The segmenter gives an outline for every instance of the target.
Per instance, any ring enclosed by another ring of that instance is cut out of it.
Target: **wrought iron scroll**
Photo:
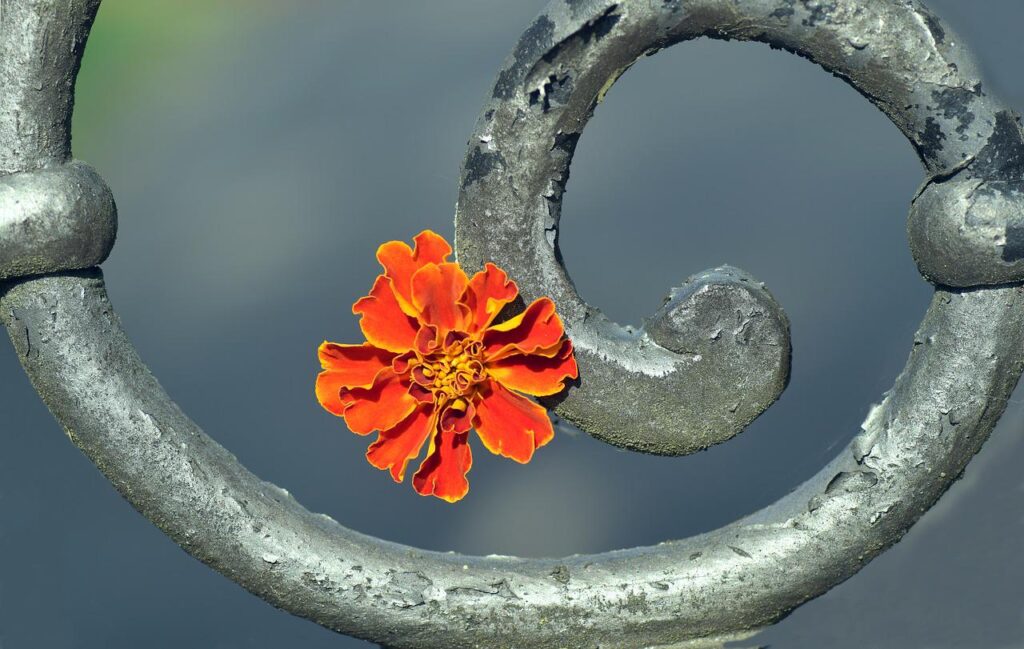
[[[773,399],[789,355],[784,314],[747,276],[729,269],[700,275],[642,332],[619,331],[576,296],[557,256],[557,217],[572,150],[589,114],[617,76],[639,57],[671,44],[701,36],[762,42],[805,56],[850,83],[890,117],[918,150],[928,175],[911,208],[910,242],[922,273],[937,286],[905,368],[881,403],[872,407],[854,442],[798,490],[766,509],[716,531],[656,546],[550,560],[465,556],[429,552],[374,539],[304,509],[287,492],[252,475],[173,404],[130,344],[110,303],[99,269],[76,270],[103,260],[114,234],[114,204],[95,174],[70,161],[69,130],[73,82],[98,0],[4,0],[0,14],[0,266],[0,313],[28,376],[70,437],[136,508],[190,553],[270,603],[335,630],[398,648],[473,647],[675,647],[691,641],[723,640],[754,632],[849,577],[899,538],[948,488],[988,437],[1024,367],[1024,328],[1020,188],[1024,167],[1024,141],[1016,116],[987,93],[959,40],[915,0],[592,0],[555,0],[529,28],[503,69],[479,124],[466,162],[457,218],[459,259],[470,267],[492,258],[510,267],[527,296],[550,292],[569,315],[570,332],[586,354],[582,383],[558,407],[568,416],[617,445],[658,452],[684,452],[727,438]],[[657,377],[676,372],[695,381],[716,378],[700,368],[692,342],[707,333],[717,307],[704,293],[760,311],[765,350],[727,349],[726,371],[752,371],[765,387],[749,409],[719,418],[711,432],[689,425],[685,397],[662,393],[665,422],[678,405],[683,423],[662,436],[595,404],[608,395],[607,376],[658,386]]]

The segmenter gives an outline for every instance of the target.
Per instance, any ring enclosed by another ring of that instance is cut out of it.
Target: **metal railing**
[[[675,455],[692,452],[733,437],[777,398],[788,381],[790,344],[787,317],[768,292],[750,275],[728,266],[696,274],[641,331],[620,328],[578,297],[558,255],[558,219],[573,150],[594,107],[636,58],[696,37],[757,41],[809,58],[856,88],[893,121],[916,148],[928,175],[909,212],[910,247],[921,271],[936,289],[903,372],[848,447],[805,484],[775,504],[719,530],[654,546],[549,561],[434,553],[374,539],[306,510],[285,491],[256,477],[186,417],[164,392],[124,335],[97,268],[112,247],[117,220],[112,195],[95,172],[69,157],[74,80],[99,0],[2,0],[0,11],[0,275],[0,314],[34,386],[72,439],[137,509],[194,556],[274,605],[338,631],[394,647],[664,647],[748,636],[846,579],[900,538],[955,480],[995,426],[1024,367],[1024,231],[1016,222],[1024,179],[1024,139],[1016,115],[989,94],[959,40],[916,0],[555,0],[528,28],[505,65],[480,116],[464,166],[456,220],[458,259],[470,271],[493,259],[512,273],[527,300],[545,293],[555,298],[577,350],[582,380],[549,406],[599,439],[633,450]]]

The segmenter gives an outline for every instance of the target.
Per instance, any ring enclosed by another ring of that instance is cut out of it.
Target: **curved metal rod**
[[[688,639],[734,637],[770,623],[847,578],[900,537],[959,475],[990,433],[1024,367],[1024,292],[1018,287],[936,291],[906,367],[881,405],[872,409],[860,435],[814,478],[773,506],[717,531],[656,546],[555,560],[474,557],[426,552],[368,537],[304,509],[283,490],[255,477],[183,414],[148,370],[123,332],[97,270],[11,281],[0,288],[0,317],[33,384],[72,439],[136,508],[190,553],[274,605],[344,633],[405,649],[463,646],[600,647],[673,646]],[[48,33],[53,65],[78,66],[68,39],[84,37],[96,3],[77,0],[7,0],[2,26],[4,50],[28,59]],[[20,172],[50,154],[41,149],[18,148],[49,127],[46,109],[28,105],[21,118],[29,129],[0,127],[0,149]],[[851,1],[830,3],[860,16],[865,7],[886,10],[885,27],[910,39],[922,18],[909,2]],[[742,0],[714,3],[727,16],[769,6],[765,3]],[[0,59],[0,80],[17,79],[17,65]],[[636,2],[637,11],[662,4]],[[705,9],[713,4],[692,2],[686,6]]]
[[[526,300],[548,294],[556,301],[576,350],[581,382],[556,402],[556,412],[595,437],[618,446],[660,454],[686,454],[732,437],[774,402],[786,385],[789,368],[789,329],[784,313],[762,287],[757,295],[743,294],[746,304],[707,298],[709,287],[722,294],[731,286],[714,280],[683,291],[694,296],[690,303],[666,305],[642,330],[620,327],[579,297],[562,262],[558,242],[561,207],[574,149],[593,111],[614,83],[637,59],[671,45],[701,37],[765,42],[809,58],[849,83],[885,112],[912,142],[930,174],[951,174],[973,164],[960,177],[996,179],[1005,167],[1021,166],[1020,131],[1010,114],[985,93],[959,40],[917,2],[880,0],[807,3],[790,0],[670,0],[651,2],[553,0],[527,30],[502,70],[478,120],[464,165],[456,219],[456,248],[460,262],[472,271],[493,260],[514,276]],[[1006,234],[1008,204],[1024,211],[1024,204],[1011,186],[995,189],[1003,201],[987,212],[990,227],[974,227],[974,238],[963,237],[965,210],[949,210],[945,239],[934,237],[935,227],[913,228],[919,262],[933,281],[960,286],[1003,283],[1023,277],[1024,236],[1018,234],[1020,257],[1006,264],[993,235]],[[992,168],[979,170],[978,156],[992,156]],[[945,205],[954,205],[946,192],[939,199]],[[937,213],[930,203],[922,213]]]
[[[73,440],[136,508],[191,554],[274,605],[338,631],[401,649],[478,646],[630,648],[662,646],[692,638],[728,636],[765,626],[847,578],[900,537],[962,471],[995,424],[1024,365],[1024,294],[1015,287],[958,293],[938,291],[918,336],[920,342],[892,392],[864,423],[865,431],[829,465],[794,493],[760,513],[714,532],[657,546],[554,560],[485,558],[427,552],[370,538],[306,510],[284,491],[248,472],[232,455],[207,436],[171,402],[124,335],[98,274],[22,280],[0,297],[0,313],[32,382]]]

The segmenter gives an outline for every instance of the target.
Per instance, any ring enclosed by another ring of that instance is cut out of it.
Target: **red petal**
[[[377,278],[369,295],[358,300],[353,306],[352,311],[356,314],[361,314],[360,327],[368,341],[375,346],[391,351],[400,353],[412,349],[419,325],[417,321],[404,313],[399,306],[389,281],[383,274]]]
[[[564,334],[562,322],[556,313],[554,304],[549,298],[543,297],[534,301],[520,314],[506,321],[488,328],[483,334],[484,356],[489,361],[495,361],[512,353],[529,354],[550,348],[558,342]]]
[[[472,456],[468,441],[468,433],[459,433],[452,431],[442,431],[437,433],[431,443],[427,458],[422,463],[413,477],[413,488],[421,495],[433,495],[449,502],[456,502],[468,493],[469,485],[466,475],[472,467]]]
[[[575,379],[578,375],[578,369],[573,354],[572,344],[568,339],[556,345],[556,350],[553,354],[533,355],[514,354],[487,365],[487,374],[507,388],[536,396],[548,396],[563,391],[565,379]]]
[[[408,245],[400,241],[393,241],[382,244],[377,251],[377,258],[385,270],[385,275],[392,281],[398,302],[407,314],[414,317],[418,314],[413,305],[411,284],[412,278],[418,270],[428,263],[438,264],[446,261],[452,250],[449,244],[440,236],[428,229],[414,237],[415,248],[411,250]]]
[[[437,326],[441,340],[448,331],[464,326],[467,308],[457,302],[465,291],[468,281],[464,273],[456,263],[426,264],[412,277],[413,304],[421,315],[420,321]]]
[[[434,396],[431,390],[413,382],[409,387],[409,392],[415,399],[421,403],[425,403],[434,404]]]
[[[345,408],[343,415],[349,428],[355,433],[364,435],[376,430],[388,430],[407,417],[419,403],[408,391],[409,386],[389,368],[379,374],[374,384],[369,388],[355,388],[344,392],[341,396],[342,400],[348,399],[351,403]]]
[[[408,351],[394,356],[391,362],[391,367],[396,374],[401,375],[406,374],[409,370],[412,361],[418,358],[414,351]]]
[[[439,418],[439,429],[446,432],[455,432],[459,433],[468,432],[472,427],[472,421],[475,414],[475,409],[473,405],[462,398],[458,398],[444,407]]]
[[[484,270],[477,273],[470,280],[462,300],[472,313],[471,322],[467,329],[471,334],[488,327],[504,306],[513,301],[518,294],[518,289],[516,284],[510,280],[504,271],[492,263],[487,263]]]
[[[430,324],[423,324],[419,329],[415,338],[414,344],[414,348],[420,355],[425,356],[431,354],[440,350],[442,346],[441,336],[437,327]]]
[[[351,402],[350,397],[342,398],[341,391],[348,388],[371,386],[378,373],[390,364],[394,354],[368,344],[358,345],[342,345],[325,341],[318,349],[318,355],[323,371],[318,376],[316,382],[316,396],[321,405],[332,414],[342,415],[345,407]]]
[[[367,450],[366,456],[371,465],[383,470],[389,470],[393,479],[397,482],[403,482],[407,462],[417,456],[426,440],[436,428],[436,421],[433,405],[419,407],[410,415],[394,427],[379,433],[378,438]]]
[[[507,457],[524,464],[530,460],[535,449],[549,442],[555,433],[545,408],[506,389],[494,381],[490,381],[476,404],[476,416],[474,427],[486,448],[493,453]]]

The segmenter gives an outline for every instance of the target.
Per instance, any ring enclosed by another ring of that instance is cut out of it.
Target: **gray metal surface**
[[[60,166],[0,176],[0,279],[92,267],[104,261],[113,247],[117,228],[116,209],[111,191],[93,169],[78,160]]]
[[[89,32],[101,0],[4,0],[0,14],[0,174],[28,171],[66,162],[71,156],[71,121],[74,85]]]
[[[0,175],[0,271],[0,279],[89,267],[103,262],[112,248],[116,234],[116,210],[110,189],[87,164],[71,161],[71,124],[74,84],[88,35],[100,0],[37,0],[28,2],[4,2],[0,8]]]
[[[908,227],[911,250],[922,274],[932,282],[959,287],[1015,282],[1021,280],[1024,273],[1024,196],[1020,179],[1024,167],[1008,170],[993,177],[975,175],[970,167],[953,178],[936,180],[927,184],[913,202]],[[1019,162],[1013,164],[1024,165],[1024,148]],[[1012,137],[1017,138],[1018,128],[1015,123]]]
[[[778,503],[720,530],[656,546],[546,561],[433,553],[374,539],[302,508],[287,492],[254,476],[184,415],[163,391],[122,331],[97,269],[8,281],[0,291],[0,314],[29,378],[69,435],[134,506],[190,553],[273,604],[330,628],[392,647],[665,647],[739,637],[766,625],[847,578],[896,540],[941,496],[987,439],[1024,367],[1024,292],[1016,286],[937,290],[904,370],[882,403],[874,407],[851,445],[804,485]],[[467,161],[458,219],[460,259],[470,266],[490,257],[508,266],[529,298],[536,291],[551,293],[573,323],[584,323],[586,307],[575,295],[551,242],[561,184],[566,180],[571,147],[552,146],[581,130],[594,102],[629,63],[648,50],[700,35],[759,40],[806,55],[848,80],[885,111],[917,147],[934,184],[967,175],[1004,183],[1013,174],[1020,131],[1013,116],[983,92],[957,40],[917,3],[901,0],[682,2],[557,2],[531,26],[500,76],[492,108],[486,108]],[[17,95],[19,63],[42,51],[55,79],[72,78],[97,2],[5,1],[0,33],[6,58],[0,62],[1,96]],[[744,281],[737,272],[729,270],[707,274],[676,295],[648,327],[651,342],[688,354],[685,336],[708,327],[708,306],[770,299],[756,287],[745,293],[726,290],[721,303],[697,294]],[[67,147],[53,144],[68,133],[52,120],[52,107],[24,99],[16,124],[0,121],[0,148],[10,174],[66,162]],[[641,431],[618,431],[625,445],[642,449],[652,438]],[[609,329],[596,327],[589,342],[595,351],[608,344]],[[651,371],[650,359],[610,355],[598,361],[613,366],[623,357]],[[785,322],[782,312],[766,329],[778,335]],[[491,143],[501,156],[487,158],[480,145]],[[40,69],[38,61],[24,69],[28,79]],[[506,129],[486,132],[490,120]],[[571,69],[572,92],[562,78]]]
[[[528,300],[540,295],[552,295],[574,340],[581,374],[580,385],[559,400],[555,411],[596,437],[618,446],[660,454],[686,454],[734,436],[776,400],[788,378],[788,330],[736,346],[728,331],[744,331],[749,312],[722,313],[722,323],[692,322],[656,340],[648,330],[618,326],[580,298],[562,264],[558,244],[561,203],[575,146],[594,110],[618,77],[638,59],[675,43],[701,37],[759,41],[809,57],[856,88],[891,118],[916,148],[929,174],[929,186],[910,223],[912,248],[925,276],[936,283],[958,286],[1006,283],[1022,277],[1016,248],[1024,245],[1019,212],[1013,178],[1019,178],[1024,160],[1020,128],[1012,114],[987,95],[958,39],[918,3],[902,2],[693,1],[623,2],[605,1],[554,3],[530,26],[503,69],[481,114],[465,161],[456,219],[458,259],[473,270],[490,259],[509,269]],[[955,185],[952,179],[984,179],[987,201],[974,200],[969,222],[985,221],[962,235],[964,218],[945,218],[951,198],[942,199],[943,210],[922,201],[940,193],[932,187]],[[776,322],[783,318],[781,308],[766,293],[757,312]]]

